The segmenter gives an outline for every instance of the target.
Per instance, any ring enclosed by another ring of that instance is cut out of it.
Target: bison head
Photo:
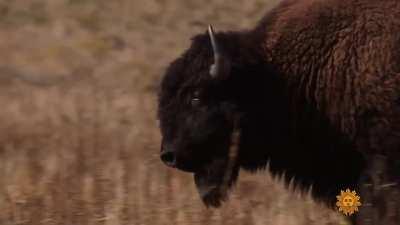
[[[223,42],[219,43],[218,36],[214,34],[212,27],[210,26],[207,34],[200,35],[195,37],[190,48],[179,58],[171,64],[162,80],[159,96],[159,106],[158,113],[162,135],[161,158],[166,165],[185,171],[193,173],[196,185],[202,199],[206,205],[217,206],[225,199],[227,190],[234,182],[238,176],[239,166],[235,156],[237,155],[235,142],[237,138],[237,127],[239,116],[236,103],[231,71],[232,67],[231,59],[224,52]]]

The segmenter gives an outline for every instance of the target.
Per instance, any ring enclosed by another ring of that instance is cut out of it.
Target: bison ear
[[[213,64],[210,66],[209,73],[212,78],[220,78],[227,72],[226,69],[227,65],[225,65],[223,57],[217,40],[212,25],[209,25],[208,29],[208,33],[210,40],[213,52],[214,60]]]

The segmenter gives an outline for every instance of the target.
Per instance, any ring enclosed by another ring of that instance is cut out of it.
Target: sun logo
[[[336,206],[340,209],[338,210],[342,212],[346,215],[352,215],[353,213],[358,211],[358,207],[361,206],[360,198],[355,191],[352,191],[352,192],[348,189],[346,189],[346,191],[341,190],[341,191],[340,195],[336,196],[337,200]]]

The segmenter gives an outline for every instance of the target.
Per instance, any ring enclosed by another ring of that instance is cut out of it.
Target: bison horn
[[[210,70],[210,75],[213,77],[217,77],[218,74],[220,70],[221,65],[221,54],[216,39],[212,25],[209,25],[208,30],[208,32],[210,39],[213,51],[214,57],[214,63],[211,65]]]

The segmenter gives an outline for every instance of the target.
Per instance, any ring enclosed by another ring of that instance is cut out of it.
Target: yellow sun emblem
[[[338,210],[342,212],[346,215],[352,215],[353,213],[358,211],[358,207],[361,206],[360,198],[355,191],[352,191],[352,192],[348,189],[346,189],[346,191],[341,190],[341,191],[340,195],[336,196],[337,200],[336,206],[340,209]]]

